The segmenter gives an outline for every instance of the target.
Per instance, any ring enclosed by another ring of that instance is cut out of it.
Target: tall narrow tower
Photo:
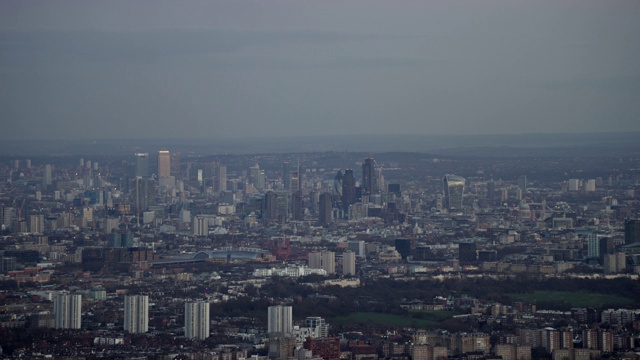
[[[209,328],[210,319],[209,310],[210,302],[199,301],[197,302],[191,302],[185,303],[185,338],[204,340],[210,336]]]
[[[366,158],[362,166],[362,180],[363,194],[369,195],[378,192],[377,185],[377,175],[376,170],[375,163],[374,159],[370,158]]]
[[[165,178],[171,176],[171,156],[169,150],[159,150],[158,153],[158,178]]]
[[[293,332],[292,317],[292,307],[290,306],[276,305],[278,306],[270,306],[268,309],[268,334],[278,333],[285,334],[290,334]]]
[[[148,295],[133,295],[131,296],[125,296],[124,303],[124,329],[131,333],[144,333],[148,331]]]
[[[136,158],[135,177],[144,178],[150,177],[149,176],[149,157],[148,153],[136,153],[135,156]]]
[[[346,169],[342,178],[342,202],[343,210],[348,214],[349,206],[355,203],[356,199],[356,183],[354,175],[352,169]]]
[[[74,295],[62,293],[57,295],[54,300],[55,328],[59,329],[81,329],[81,311],[82,299],[81,295]]]

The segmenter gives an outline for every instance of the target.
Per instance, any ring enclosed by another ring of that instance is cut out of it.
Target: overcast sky
[[[640,1],[487,0],[385,1],[374,0],[220,1],[0,1],[0,138],[204,138],[355,134],[498,134],[564,132],[640,131]]]

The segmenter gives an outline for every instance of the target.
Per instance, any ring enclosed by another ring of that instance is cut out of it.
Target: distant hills
[[[484,135],[398,135],[316,136],[267,138],[188,139],[96,139],[46,140],[9,140],[0,143],[0,156],[9,157],[35,156],[100,155],[123,155],[141,151],[154,152],[160,149],[167,149],[185,154],[258,153],[286,153],[336,151],[381,153],[386,152],[413,152],[428,153],[445,156],[508,157],[547,156],[573,157],[578,156],[607,156],[640,154],[640,132],[622,133],[554,134]]]

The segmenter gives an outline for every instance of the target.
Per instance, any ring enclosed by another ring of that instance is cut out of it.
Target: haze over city
[[[0,2],[0,139],[223,138],[398,134],[484,134],[640,132],[640,24],[640,4],[635,1],[347,1],[274,1],[108,1],[64,1],[42,2],[4,1]]]

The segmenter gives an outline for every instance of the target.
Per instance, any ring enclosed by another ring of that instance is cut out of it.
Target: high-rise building
[[[332,202],[331,193],[325,192],[319,195],[319,211],[318,216],[320,225],[325,226],[329,225],[332,221]]]
[[[459,243],[459,261],[461,265],[467,264],[475,262],[477,258],[476,249],[476,244],[471,242],[467,243]]]
[[[159,150],[158,153],[158,178],[165,178],[171,176],[171,156],[169,150]]]
[[[324,318],[320,317],[307,317],[305,320],[305,326],[310,329],[312,329],[311,334],[312,332],[314,338],[322,338],[328,336],[329,324],[327,324]]]
[[[640,219],[625,219],[625,244],[640,243]]]
[[[290,185],[291,183],[290,173],[289,166],[289,162],[284,160],[283,165],[283,172],[282,176],[283,180],[284,190],[288,190],[287,191],[291,189]]]
[[[347,169],[344,173],[342,180],[342,201],[343,211],[348,214],[349,206],[356,202],[356,183],[354,175],[352,169]]]
[[[204,216],[195,216],[193,219],[193,235],[196,236],[201,237],[208,236],[208,220],[209,219]]]
[[[135,170],[135,177],[145,178],[149,177],[149,157],[148,153],[136,153],[135,155],[136,159]]]
[[[292,201],[291,204],[291,209],[292,219],[300,221],[304,219],[304,211],[302,193],[300,190],[293,192],[291,196]]]
[[[55,327],[58,329],[81,329],[82,301],[82,295],[74,295],[66,293],[60,293],[55,296],[54,301]]]
[[[568,190],[571,191],[576,191],[580,190],[581,183],[580,179],[569,179],[568,184]]]
[[[144,333],[148,331],[148,302],[149,300],[147,295],[133,295],[129,296],[127,295],[124,299],[124,330],[133,333]]]
[[[217,164],[215,168],[215,172],[214,191],[217,193],[223,192],[227,190],[227,168],[226,166],[221,164]]]
[[[278,217],[278,202],[277,200],[278,196],[274,191],[269,191],[265,194],[264,199],[262,213],[262,218],[269,220],[276,220]]]
[[[309,268],[321,269],[325,270],[329,274],[335,274],[335,253],[330,251],[324,251],[320,252],[313,252],[309,253]]]
[[[405,260],[410,256],[412,252],[412,248],[414,247],[414,242],[410,239],[395,239],[394,244],[396,249],[401,255],[403,260]]]
[[[48,186],[52,184],[52,167],[50,164],[46,164],[44,168],[43,180],[43,184],[44,186]]]
[[[362,166],[362,180],[363,194],[368,195],[378,192],[377,185],[377,175],[376,171],[375,160],[371,158],[366,158]]]
[[[300,180],[300,176],[298,172],[292,172],[290,176],[290,187],[289,192],[293,193],[300,190],[301,188]]]
[[[343,255],[343,275],[348,276],[352,276],[356,274],[356,262],[355,253],[351,251],[346,251]]]
[[[518,186],[524,194],[527,190],[528,183],[527,178],[527,176],[526,175],[522,175],[517,178],[518,183]]]
[[[465,179],[459,176],[447,174],[443,179],[444,191],[444,198],[445,206],[449,211],[454,210],[461,210],[463,207],[463,198],[465,182]]]
[[[290,334],[293,332],[292,313],[292,306],[277,305],[268,307],[268,333],[271,334],[279,333],[280,334]]]
[[[179,153],[171,153],[170,160],[170,175],[174,177],[176,179],[180,179],[182,178],[181,167],[181,154]]]
[[[196,339],[203,340],[209,337],[210,333],[209,329],[210,323],[210,303],[205,301],[198,301],[196,302],[189,302],[185,303],[185,337],[191,339]]]
[[[13,220],[13,208],[9,207],[0,207],[0,225],[3,225],[5,229],[6,228],[11,228]]]
[[[45,229],[44,226],[44,215],[42,214],[32,214],[34,215],[29,215],[29,231],[32,233],[43,233]]]

